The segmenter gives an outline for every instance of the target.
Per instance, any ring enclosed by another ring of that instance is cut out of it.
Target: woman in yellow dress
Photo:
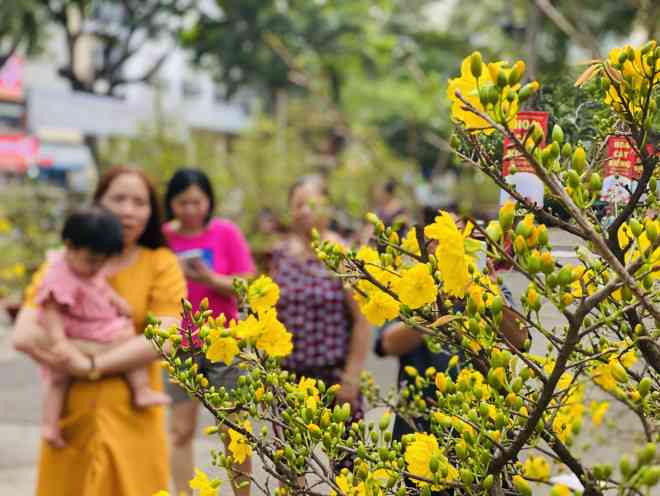
[[[67,444],[64,448],[54,448],[44,441],[41,445],[37,491],[37,496],[150,496],[169,485],[169,470],[163,407],[136,409],[132,406],[130,390],[120,374],[133,368],[150,364],[151,386],[162,391],[162,377],[156,360],[158,355],[142,334],[148,314],[168,323],[174,322],[179,312],[180,301],[185,295],[185,280],[174,255],[166,247],[161,231],[158,203],[154,188],[142,172],[126,167],[117,167],[110,170],[101,178],[94,197],[94,202],[107,208],[119,217],[123,227],[125,248],[117,263],[116,272],[109,279],[110,284],[127,302],[131,308],[136,337],[118,346],[93,357],[84,355],[71,345],[61,349],[52,349],[38,323],[33,301],[36,287],[43,273],[43,269],[36,274],[16,322],[13,345],[39,363],[46,364],[76,377],[69,390],[61,423],[62,432]]]

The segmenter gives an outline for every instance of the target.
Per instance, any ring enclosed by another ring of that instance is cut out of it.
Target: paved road
[[[9,347],[7,327],[0,322],[0,496],[13,495],[20,496],[33,494],[35,479],[35,467],[38,455],[38,424],[40,399],[37,369],[28,359],[13,352]],[[604,439],[600,439],[586,429],[578,444],[583,448],[588,459],[602,461],[615,461],[631,442],[630,433],[625,429],[635,420],[622,416],[614,409],[607,417],[615,421],[617,443],[607,443],[595,451],[590,445],[603,443]],[[370,354],[368,367],[384,390],[394,385],[398,365],[394,359],[379,359]],[[200,468],[211,470],[209,450],[217,445],[199,434],[196,444],[196,455]],[[553,242],[559,256],[570,258],[575,241],[567,237],[554,235]],[[516,298],[527,287],[522,277],[513,275],[505,278]],[[546,322],[560,324],[560,316],[547,307],[543,307],[543,315]],[[541,339],[535,337],[533,348],[535,352],[542,353],[546,345]],[[202,427],[210,424],[210,417],[206,415],[201,423]],[[369,416],[376,418],[380,416],[380,411],[372,411]],[[257,473],[264,473],[257,467]]]

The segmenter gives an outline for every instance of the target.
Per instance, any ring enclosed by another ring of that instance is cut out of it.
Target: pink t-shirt
[[[188,236],[177,233],[166,224],[163,230],[171,249],[177,254],[191,250],[201,250],[203,254],[203,259],[216,273],[224,275],[237,275],[254,272],[255,268],[248,244],[238,227],[230,221],[223,219],[212,219],[205,230],[200,234],[193,236]],[[208,297],[209,307],[216,315],[223,313],[229,320],[238,318],[235,298],[219,294],[209,287],[203,284],[187,279],[188,298],[195,310],[203,298]]]
[[[42,305],[51,298],[60,305],[64,328],[67,337],[74,339],[89,340],[104,343],[112,342],[119,331],[132,326],[131,321],[126,317],[121,315],[118,310],[111,302],[112,289],[106,280],[106,274],[102,271],[92,278],[81,278],[69,268],[64,256],[64,250],[48,253],[48,263],[46,271],[37,291],[35,301],[37,305]]]

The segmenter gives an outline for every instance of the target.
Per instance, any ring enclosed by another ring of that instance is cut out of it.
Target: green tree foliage
[[[2,3],[2,15],[0,15],[0,68],[4,65],[8,58],[12,56],[17,50],[21,50],[28,54],[34,53],[39,48],[39,41],[43,33],[43,19],[40,12],[36,7],[36,1],[30,0],[4,0]]]

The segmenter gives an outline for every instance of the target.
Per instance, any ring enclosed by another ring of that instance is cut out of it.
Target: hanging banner
[[[631,193],[636,187],[637,181],[641,176],[643,168],[638,155],[630,142],[626,136],[613,136],[608,136],[607,145],[607,158],[604,165],[603,172],[604,178],[601,199],[613,205],[619,203],[627,201]],[[648,153],[653,154],[653,145],[648,144],[647,149]]]
[[[39,151],[39,143],[36,137],[22,134],[15,135],[0,135],[0,172],[4,171],[9,172],[22,173],[26,172],[29,168],[37,163]]]
[[[505,137],[503,143],[503,156],[502,171],[507,183],[514,185],[519,193],[539,206],[543,206],[544,186],[542,182],[535,174],[533,167],[514,145],[509,138]],[[548,112],[538,111],[519,111],[512,131],[521,142],[536,121],[543,129],[544,137],[539,146],[543,147],[546,143],[545,137],[548,132]],[[500,197],[501,204],[508,200],[511,196],[502,190]],[[513,164],[517,169],[515,174],[510,174],[510,169]]]
[[[16,55],[12,55],[0,69],[0,100],[10,100],[19,101],[23,99],[23,77],[24,67],[23,59]]]

